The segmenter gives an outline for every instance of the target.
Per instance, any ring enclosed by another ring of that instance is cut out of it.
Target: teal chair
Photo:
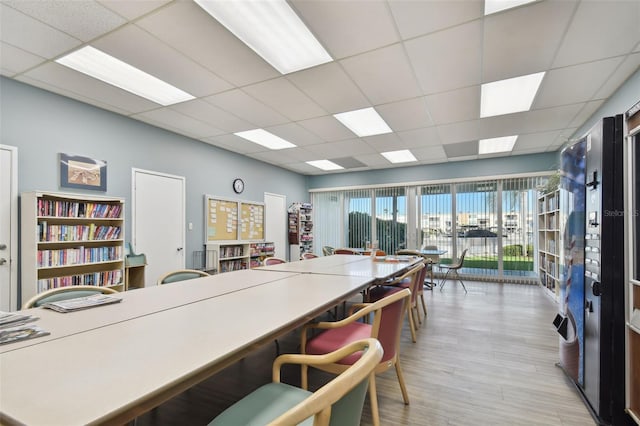
[[[51,289],[40,293],[30,299],[23,304],[22,309],[27,309],[41,306],[46,303],[55,302],[75,298],[91,296],[95,294],[109,294],[118,293],[113,288],[88,285],[76,285],[74,286],[68,286]]]
[[[192,279],[209,276],[209,274],[203,271],[190,269],[182,269],[180,270],[176,270],[165,274],[158,279],[157,284],[159,285]]]
[[[262,386],[231,406],[214,419],[209,425],[217,426],[307,425],[356,426],[360,424],[363,405],[370,377],[382,358],[383,350],[377,339],[368,338],[353,342],[331,353],[320,355],[284,354],[275,359],[272,370],[273,382]],[[280,369],[283,364],[293,364],[314,366],[335,363],[344,358],[358,353],[362,353],[358,360],[347,369],[316,391],[312,392],[280,382]]]

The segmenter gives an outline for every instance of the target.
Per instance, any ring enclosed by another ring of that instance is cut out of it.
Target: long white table
[[[98,309],[89,309],[64,315],[48,309],[40,308],[29,309],[22,312],[41,318],[37,323],[51,333],[51,335],[0,346],[0,353],[16,350],[22,347],[41,344],[49,340],[61,338],[66,336],[143,316],[189,304],[210,298],[268,283],[296,275],[291,272],[283,272],[268,274],[254,270],[239,270],[232,272],[158,286],[118,293],[116,296],[124,299],[120,304],[102,306]]]
[[[208,297],[191,301],[97,327],[93,326],[60,337],[0,353],[0,422],[34,425],[77,425],[107,423],[123,423],[160,404],[243,357],[256,347],[311,320],[337,303],[358,293],[369,286],[370,277],[311,274],[291,274],[273,279],[275,272],[255,272],[270,277],[268,282]],[[153,288],[132,291],[122,303],[88,310],[97,316],[131,308],[136,303],[145,304],[145,294],[160,294]],[[60,315],[56,320],[43,315],[40,322],[44,329],[56,329],[63,326],[57,319],[64,318],[73,323],[80,312]],[[179,293],[199,292],[201,282],[209,277],[183,282]],[[138,292],[141,298],[134,303],[130,298]],[[231,280],[233,273],[219,275]]]

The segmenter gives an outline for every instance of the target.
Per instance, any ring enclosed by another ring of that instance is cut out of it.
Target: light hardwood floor
[[[576,390],[556,364],[558,360],[558,336],[551,324],[558,307],[538,286],[517,284],[501,284],[465,281],[469,293],[464,293],[459,283],[448,282],[443,291],[425,291],[428,313],[427,321],[418,331],[418,343],[412,343],[407,323],[403,331],[401,359],[411,401],[407,407],[403,404],[396,376],[391,370],[376,377],[382,425],[595,425]],[[241,361],[152,411],[138,418],[137,425],[204,425],[233,402],[270,379],[271,363],[275,355],[275,345],[267,345]],[[298,352],[298,335],[293,333],[280,339],[281,352]],[[331,377],[325,373],[314,371],[310,378],[312,387],[317,387]],[[300,384],[297,368],[285,372],[290,384]],[[367,401],[363,410],[362,425],[371,425],[369,406]]]

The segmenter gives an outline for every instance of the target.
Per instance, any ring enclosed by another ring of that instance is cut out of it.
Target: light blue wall
[[[126,198],[126,235],[130,235],[131,211],[131,168],[137,168],[186,177],[186,221],[193,223],[193,231],[186,230],[187,253],[186,262],[188,267],[192,265],[192,252],[203,248],[203,194],[263,202],[265,192],[287,195],[287,202],[308,201],[309,195],[305,176],[273,166],[104,110],[8,79],[0,77],[0,143],[18,147],[18,192],[38,190],[80,193],[84,191],[59,187],[58,153],[74,154],[107,161],[107,193],[86,192]],[[238,197],[232,190],[232,180],[240,176],[245,182],[245,191]]]

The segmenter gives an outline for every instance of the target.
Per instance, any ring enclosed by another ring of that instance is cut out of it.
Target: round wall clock
[[[238,194],[242,193],[244,189],[244,182],[242,179],[238,178],[236,178],[233,182],[233,190]]]

